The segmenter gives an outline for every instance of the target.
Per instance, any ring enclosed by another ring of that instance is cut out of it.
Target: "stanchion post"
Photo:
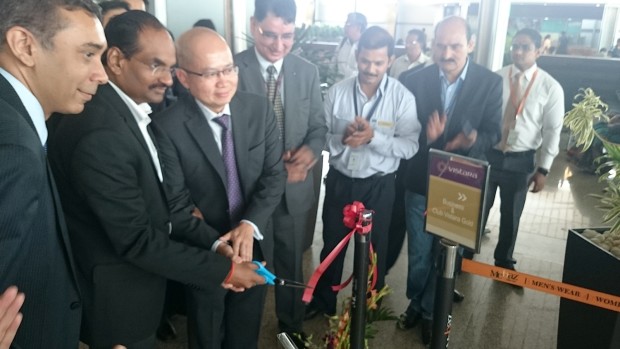
[[[369,248],[371,232],[365,233],[359,229],[355,235],[354,266],[352,290],[350,339],[351,349],[363,349],[365,346],[365,333],[367,305],[367,294],[369,259]],[[372,211],[365,209],[361,216],[362,221],[361,224],[364,227],[372,224]]]
[[[455,285],[455,272],[458,244],[446,239],[440,239],[441,250],[440,269],[437,278],[437,283],[433,316],[433,325],[432,332],[431,349],[448,348],[450,331],[451,329],[453,296]]]

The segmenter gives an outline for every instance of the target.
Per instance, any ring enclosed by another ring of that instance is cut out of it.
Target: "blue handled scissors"
[[[305,284],[295,281],[284,279],[278,278],[272,273],[264,267],[262,263],[258,261],[254,261],[252,262],[258,266],[256,273],[264,277],[267,285],[273,285],[298,288],[312,288]]]

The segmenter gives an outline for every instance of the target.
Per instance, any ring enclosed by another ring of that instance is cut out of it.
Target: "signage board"
[[[485,194],[488,183],[489,167],[487,162],[434,149],[430,149],[429,155],[427,200],[426,231],[433,234],[455,242],[466,248],[479,252],[481,235],[484,228],[482,225],[485,205]]]

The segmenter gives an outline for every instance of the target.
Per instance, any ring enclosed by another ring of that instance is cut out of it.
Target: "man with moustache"
[[[377,256],[377,280],[376,289],[380,290],[384,285],[388,231],[394,197],[395,174],[401,159],[409,159],[417,152],[420,127],[416,114],[416,98],[395,79],[388,76],[387,72],[394,58],[394,40],[388,32],[379,27],[370,27],[362,35],[358,43],[357,59],[358,75],[331,86],[325,101],[325,112],[327,116],[327,148],[330,154],[330,170],[326,178],[323,217],[324,228],[323,233],[324,246],[320,255],[323,261],[349,231],[343,224],[343,208],[354,201],[361,201],[366,208],[374,211],[371,239]],[[335,315],[337,303],[337,292],[332,290],[332,286],[340,284],[345,254],[341,252],[324,273],[316,287],[313,300],[307,307],[307,315],[327,314]]]
[[[487,151],[487,159],[491,166],[489,184],[486,192],[487,202],[485,218],[487,218],[494,201],[497,188],[501,191],[499,240],[494,253],[495,265],[514,270],[515,261],[513,254],[517,236],[520,218],[525,204],[528,188],[533,183],[532,193],[541,192],[545,184],[545,180],[554,158],[559,152],[560,133],[562,128],[564,112],[564,95],[561,85],[547,73],[537,66],[536,60],[541,54],[541,35],[535,30],[527,28],[518,31],[513,38],[511,48],[513,65],[506,66],[497,73],[503,78],[503,101],[504,115],[501,141]],[[541,155],[536,159],[537,150]]]
[[[78,347],[82,300],[76,278],[73,254],[53,177],[48,165],[46,151],[48,140],[46,121],[53,112],[80,113],[84,105],[108,78],[99,60],[106,44],[96,4],[89,0],[1,0],[0,5],[0,273],[0,290],[5,291],[0,299],[0,347],[31,348],[65,349]]]
[[[154,142],[154,135],[162,132],[152,124],[145,107],[148,102],[160,102],[172,80],[170,68],[176,64],[174,44],[166,28],[153,15],[140,11],[130,11],[111,19],[105,31],[109,46],[102,60],[111,83],[102,86],[78,118],[61,115],[52,118],[49,148],[52,167],[57,178],[71,239],[76,248],[75,255],[84,307],[81,338],[91,348],[154,348],[155,332],[161,316],[167,278],[201,289],[214,289],[224,282],[224,287],[249,288],[265,280],[255,273],[256,266],[252,263],[232,264],[231,260],[195,245],[214,246],[225,254],[227,245],[214,243],[220,234],[192,216],[188,197],[166,188],[179,188],[171,144]]]
[[[203,27],[195,27],[178,38],[178,63],[177,78],[190,93],[170,108],[156,116],[156,120],[173,144],[181,164],[184,179],[193,200],[204,216],[205,222],[222,234],[232,235],[234,253],[243,260],[270,259],[273,252],[273,237],[267,228],[267,224],[283,193],[286,175],[282,162],[282,148],[274,115],[269,103],[263,96],[237,91],[238,69],[234,64],[232,54],[224,39],[214,31]],[[257,348],[258,339],[266,288],[258,287],[243,293],[227,292],[218,287],[205,290],[186,289],[189,339],[190,348]]]
[[[326,129],[320,89],[320,82],[317,68],[310,62],[290,53],[294,39],[296,11],[294,0],[256,0],[254,14],[250,24],[255,46],[236,55],[234,59],[239,68],[239,90],[267,96],[272,103],[283,145],[283,159],[287,174],[287,181],[284,194],[272,217],[272,225],[274,240],[274,271],[279,277],[303,281],[302,262],[304,243],[309,217],[315,218],[318,197],[315,193],[315,176],[321,177],[321,171],[313,171],[314,166],[320,166],[321,152],[325,144]],[[299,346],[303,346],[303,330],[304,306],[301,300],[303,289],[282,288],[275,289],[276,311],[280,331],[288,332]],[[315,222],[310,218],[313,232]]]
[[[501,79],[495,74],[471,61],[467,56],[473,51],[475,44],[469,27],[464,19],[459,17],[448,17],[437,24],[432,50],[434,64],[406,77],[404,84],[417,98],[417,112],[423,125],[420,140],[421,150],[407,164],[405,175],[407,179],[405,198],[409,259],[407,285],[407,296],[410,300],[410,304],[398,321],[398,327],[402,329],[413,328],[422,318],[422,339],[425,344],[430,344],[436,279],[433,256],[438,241],[424,230],[424,212],[426,208],[427,173],[429,148],[439,149],[475,158],[484,159],[486,153],[501,137],[500,127],[501,117]]]

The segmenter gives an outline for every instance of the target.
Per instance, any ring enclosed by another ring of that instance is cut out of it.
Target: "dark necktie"
[[[268,74],[267,87],[267,91],[268,99],[272,102],[278,128],[281,136],[284,134],[284,116],[283,105],[281,95],[278,91],[277,85],[278,85],[276,72],[276,68],[271,64],[267,69]]]
[[[224,114],[222,116],[214,119],[223,129],[221,134],[222,156],[225,167],[227,186],[227,194],[229,206],[229,214],[231,222],[234,226],[240,219],[243,212],[243,198],[237,169],[232,132],[230,125],[230,115]]]

